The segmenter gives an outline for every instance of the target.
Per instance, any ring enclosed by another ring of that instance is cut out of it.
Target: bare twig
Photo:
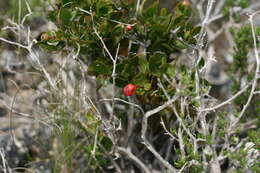
[[[146,135],[148,123],[148,118],[153,115],[159,112],[169,106],[175,101],[176,101],[177,97],[174,97],[162,105],[145,113],[143,117],[142,124],[141,136],[143,140],[144,145],[148,148],[161,163],[172,172],[177,172],[177,170],[169,163],[165,160],[163,158],[154,148],[146,138]]]
[[[0,155],[2,162],[2,166],[0,166],[1,170],[5,172],[3,173],[12,173],[12,172],[8,165],[8,162],[7,162],[5,154],[4,149],[1,148],[0,151]]]
[[[190,131],[186,126],[183,121],[176,109],[175,105],[172,104],[171,106],[174,113],[177,118],[177,119],[180,123],[180,124],[183,128],[184,130],[193,141],[194,145],[194,152],[197,152],[197,141],[196,137],[194,137]],[[160,80],[158,80],[158,85],[163,91],[169,102],[170,98],[168,94],[165,89]]]
[[[136,24],[134,23],[135,24],[126,23],[111,19],[106,19],[108,18],[101,17],[102,19],[107,20],[111,22],[112,22],[126,26],[133,26]],[[92,12],[88,11],[78,7],[75,8],[78,9],[80,11],[89,15],[92,15]]]
[[[174,136],[173,135],[172,133],[168,131],[162,118],[161,116],[161,121],[160,122],[162,126],[166,133],[165,134],[171,137],[172,140],[178,140],[176,141],[180,140]]]
[[[15,45],[19,47],[21,47],[26,49],[29,47],[24,45],[23,45],[19,43],[7,40],[7,39],[0,37],[0,40],[10,44]]]
[[[15,137],[12,130],[13,128],[12,129],[13,115],[13,110],[16,99],[19,92],[20,91],[20,87],[18,87],[18,85],[13,80],[9,80],[16,86],[17,89],[15,93],[14,97],[11,104],[11,108],[9,112],[9,116],[10,130],[10,137],[11,135],[13,142],[15,139]]]
[[[233,129],[242,117],[250,104],[257,86],[258,77],[260,68],[260,61],[258,52],[257,45],[256,37],[254,24],[253,20],[254,16],[260,13],[260,11],[258,11],[250,15],[249,16],[249,22],[250,20],[252,34],[254,46],[254,51],[256,63],[256,67],[255,74],[252,85],[251,89],[250,94],[247,101],[239,115],[232,123],[230,127],[231,131]]]
[[[128,104],[135,107],[139,109],[143,115],[145,115],[144,110],[141,108],[142,107],[134,103],[129,102],[119,98],[114,98],[115,101],[117,101]],[[102,100],[98,100],[102,102],[103,101],[112,101],[112,99],[100,99]]]
[[[151,172],[141,160],[137,157],[128,149],[126,149],[121,147],[117,147],[118,151],[123,153],[125,154],[132,160],[136,163],[138,167],[142,169],[142,172],[146,173],[150,173]]]
[[[244,88],[237,92],[237,93],[227,100],[217,105],[210,108],[200,109],[197,111],[201,112],[210,111],[214,111],[219,108],[228,104],[231,104],[232,101],[248,89],[248,87],[252,84],[250,83],[248,84],[247,84]]]
[[[194,50],[195,58],[194,66],[195,68],[195,82],[196,80],[195,84],[196,92],[197,96],[200,96],[200,78],[198,66],[200,61],[202,57],[200,51],[204,45],[203,42],[204,42],[204,38],[206,34],[205,31],[208,24],[208,21],[211,14],[213,8],[214,0],[208,0],[207,8],[205,16],[201,24],[201,30],[199,34],[197,42],[197,46],[198,50]]]
[[[116,77],[116,67],[118,58],[118,54],[120,46],[120,44],[119,42],[117,49],[115,57],[113,63],[112,79],[112,110],[110,119],[111,118],[114,116],[115,103],[115,99],[114,101],[115,97],[115,93]]]
[[[37,51],[32,48],[35,43],[37,43],[37,41],[33,39],[32,41],[30,38],[30,29],[28,29],[26,37],[27,37],[27,44],[29,45],[24,45],[19,42],[14,42],[1,37],[0,36],[0,40],[10,44],[13,45],[15,45],[19,47],[23,48],[27,50],[29,54],[28,58],[33,62],[35,66],[33,67],[37,68],[38,67],[45,75],[49,83],[53,89],[57,90],[57,88],[55,84],[51,78],[50,75],[41,63],[39,59],[39,55]],[[21,30],[20,25],[16,25],[16,26],[19,32],[20,31]],[[18,31],[18,35],[19,33]]]

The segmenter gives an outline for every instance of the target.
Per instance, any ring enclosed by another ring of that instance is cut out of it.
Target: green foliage
[[[234,56],[233,54],[234,61],[231,68],[230,69],[230,74],[236,74],[238,78],[234,78],[232,84],[232,90],[235,91],[241,89],[241,82],[242,78],[246,76],[246,81],[252,81],[253,78],[255,74],[252,72],[248,71],[248,61],[249,51],[251,51],[254,47],[253,43],[252,30],[250,25],[246,25],[240,28],[231,28],[230,31],[236,44],[235,49]],[[234,102],[238,109],[241,109],[243,104],[245,104],[250,94],[250,89],[249,89],[235,99]],[[254,109],[257,111],[253,113],[250,113],[253,111],[248,111],[248,115],[252,117],[255,117],[255,113],[258,112],[259,103],[258,98],[254,98],[251,105],[250,104],[250,109]],[[256,31],[256,36],[260,36],[260,28],[256,26],[255,33]],[[259,45],[259,43],[256,44]],[[239,115],[238,112],[237,115]]]
[[[107,51],[115,58],[118,51],[118,58],[116,64],[116,87],[122,87],[129,83],[132,83],[138,86],[136,93],[138,99],[144,104],[155,107],[161,104],[167,100],[161,88],[158,87],[159,80],[168,93],[173,96],[176,92],[175,85],[179,85],[181,96],[195,96],[195,80],[194,73],[190,74],[190,70],[185,66],[179,67],[176,62],[179,57],[171,58],[171,54],[177,54],[188,47],[187,45],[196,45],[196,37],[200,32],[201,28],[193,26],[190,20],[192,13],[191,7],[186,5],[178,4],[173,11],[174,12],[159,8],[158,3],[154,3],[150,6],[142,10],[136,11],[135,5],[125,1],[115,2],[111,0],[58,0],[54,10],[49,12],[48,16],[58,27],[58,31],[48,31],[44,32],[50,37],[47,39],[42,39],[38,44],[48,50],[52,51],[61,50],[67,46],[72,47],[76,50],[80,47],[79,57],[84,63],[89,64],[88,69],[88,74],[96,76],[98,85],[102,86],[112,82],[113,61]],[[84,152],[93,170],[100,171],[100,167],[107,167],[108,161],[104,155],[103,146],[107,151],[111,150],[112,144],[110,140],[99,130],[96,141],[103,147],[96,146],[96,151],[94,156],[92,152],[94,145],[90,143],[84,147]],[[88,113],[85,118],[87,122],[83,124],[74,120],[70,122],[70,125],[78,128],[86,134],[92,141],[100,125],[98,120],[93,119],[93,115]],[[184,142],[189,156],[184,160],[176,161],[175,165],[178,167],[183,166],[187,161],[196,160],[201,163],[200,155],[192,150],[193,147],[188,140]],[[177,83],[170,83],[167,78],[172,79],[179,73]],[[191,171],[199,172],[202,168],[199,166],[192,166]],[[68,166],[73,158],[68,152]],[[117,117],[124,121],[125,115],[118,114]],[[62,134],[64,147],[66,147],[66,137]],[[70,134],[69,127],[64,133],[73,138]]]
[[[117,76],[116,81],[116,85],[121,87],[129,83],[133,83],[139,86],[137,94],[143,97],[148,97],[159,89],[155,84],[159,78],[170,90],[170,85],[166,84],[162,76],[167,74],[171,79],[175,73],[175,63],[169,63],[171,53],[178,52],[186,48],[186,44],[196,44],[195,36],[200,32],[200,27],[194,27],[188,20],[191,15],[191,11],[190,7],[179,4],[175,9],[173,14],[166,9],[159,9],[158,4],[154,3],[149,7],[136,16],[135,7],[124,2],[116,3],[110,0],[84,1],[59,0],[57,6],[57,8],[49,13],[50,18],[57,24],[59,29],[56,33],[56,37],[52,41],[56,42],[56,45],[50,45],[46,40],[39,43],[50,50],[56,50],[66,45],[74,47],[79,44],[81,48],[81,59],[86,62],[91,62],[88,70],[89,74],[96,76],[98,81],[110,80],[113,67],[113,63],[103,46],[99,38],[94,33],[96,29],[111,54],[115,58],[118,45],[120,44],[117,64],[116,69]],[[131,30],[126,29],[126,23],[133,25]],[[174,35],[170,32],[177,29],[177,31]],[[186,79],[191,83],[193,79]],[[184,94],[188,92],[183,90]],[[192,88],[188,88],[191,92]],[[86,10],[85,13],[82,9]]]
[[[225,5],[223,9],[223,14],[228,17],[230,16],[230,10],[234,11],[232,10],[234,9],[231,9],[235,7],[243,9],[248,7],[249,5],[249,1],[247,0],[226,0]],[[234,18],[235,22],[240,22],[241,20],[241,16],[239,12],[232,12],[232,17]]]
[[[141,8],[137,10],[134,5],[127,1],[115,2],[111,0],[58,0],[54,10],[49,12],[49,17],[58,27],[58,31],[46,31],[46,33],[51,39],[43,40],[38,44],[51,51],[61,50],[70,46],[76,50],[80,47],[79,57],[81,61],[88,65],[88,74],[95,76],[99,87],[103,86],[114,81],[112,75],[114,64],[116,74],[115,85],[121,88],[129,83],[137,85],[136,97],[141,103],[142,108],[152,108],[162,104],[167,100],[164,93],[165,91],[158,86],[159,81],[170,96],[174,96],[177,93],[179,97],[186,98],[185,103],[192,108],[195,113],[201,104],[196,97],[195,78],[195,71],[177,62],[178,56],[171,58],[172,54],[177,54],[187,48],[187,44],[191,46],[196,45],[196,37],[201,31],[201,27],[195,27],[190,21],[192,14],[192,10],[190,6],[178,4],[172,12],[159,7],[158,3],[154,3],[150,6],[144,9]],[[84,118],[86,123],[73,120],[60,123],[64,126],[63,134],[61,134],[63,144],[65,148],[69,148],[69,139],[75,139],[72,127],[76,127],[89,136],[91,142],[84,146],[85,157],[89,160],[89,164],[94,171],[101,171],[102,167],[109,165],[108,161],[104,155],[104,148],[110,151],[113,145],[110,139],[99,128],[101,123],[93,117],[93,113],[87,113]],[[248,65],[247,58],[249,51],[253,46],[253,40],[250,26],[246,25],[241,28],[231,28],[230,32],[232,33],[235,43],[234,62],[230,72],[238,74],[239,80],[234,80],[233,85],[234,90],[240,89],[240,83],[241,76],[248,76],[248,80],[252,79],[252,74],[248,73],[247,68]],[[196,161],[198,165],[192,165],[188,168],[188,172],[203,172],[202,162],[204,158],[201,157],[200,152],[194,152],[194,145],[191,141],[190,137],[183,135],[184,157],[179,155],[183,154],[179,148],[175,148],[174,151],[178,155],[172,162],[176,168],[180,168],[189,162]],[[198,143],[200,150],[207,145],[213,145],[214,140],[212,135],[204,135],[200,132],[195,131],[190,122],[192,118],[185,114],[193,111],[183,109],[180,113],[183,123],[187,128],[191,127],[191,133],[200,138],[206,140]],[[217,127],[218,129],[217,134],[221,140],[225,139],[229,122],[224,111],[219,116]],[[231,159],[238,160],[241,164],[241,172],[248,161],[246,159],[246,151],[241,149],[238,153],[231,153],[225,150],[225,154]],[[229,15],[229,10],[234,6],[238,6],[244,8],[248,6],[247,2],[243,0],[236,1],[232,0],[227,0],[226,4],[225,15]],[[235,106],[239,107],[245,102],[248,97],[249,92],[245,92],[234,100]],[[237,145],[239,141],[240,126],[238,126],[236,133],[230,140],[230,145]],[[209,83],[205,80],[201,79],[200,88],[203,93],[207,93],[210,88]],[[119,118],[123,126],[127,123],[128,119],[125,114],[118,111],[116,116]],[[70,152],[65,152],[68,167],[73,164],[71,161],[73,157]],[[159,115],[172,114],[172,110],[169,109],[159,112]],[[173,135],[177,135],[178,126],[169,128]],[[255,139],[255,133],[251,132],[251,141],[260,142]],[[198,65],[201,69],[205,64],[203,58]],[[206,159],[210,161],[213,157],[212,154],[206,154]],[[175,103],[178,110],[181,105],[179,99]],[[234,14],[235,21],[239,21],[239,16]],[[116,63],[111,60],[111,56],[118,61]],[[102,146],[100,147],[94,144],[93,140]],[[260,36],[260,30],[257,28],[256,33]],[[176,117],[171,116],[169,119],[174,120]],[[96,148],[94,155],[93,148]],[[177,85],[178,91],[175,90]]]
[[[241,88],[240,83],[243,76],[247,76],[247,81],[251,81],[254,75],[254,73],[248,71],[248,61],[249,51],[254,47],[253,43],[252,30],[250,25],[246,25],[242,27],[238,29],[239,28],[231,28],[230,31],[233,36],[236,45],[234,55],[233,54],[234,61],[230,70],[230,73],[235,74],[237,74],[239,78],[235,79],[233,79],[232,88],[233,91],[237,91]],[[240,107],[241,105],[245,104],[250,93],[250,90],[248,90],[236,98],[235,101],[236,105]],[[256,28],[256,34],[259,34],[259,28]],[[258,102],[253,102],[256,103]]]
[[[249,50],[249,49],[253,47],[253,40],[252,36],[251,27],[248,25],[247,25],[240,28],[239,29],[231,28],[230,32],[232,33],[234,40],[236,44],[236,48],[235,50],[233,68],[233,72],[238,70],[239,68],[241,75],[247,74],[246,73],[246,69],[248,64],[247,62],[247,58]]]
[[[260,162],[258,161],[257,161],[251,166],[251,170],[255,172],[260,172]]]
[[[7,5],[9,9],[7,11],[8,15],[14,17],[15,21],[21,20],[21,18],[27,14],[28,14],[29,10],[28,12],[27,6],[24,0],[11,0],[9,1],[8,1],[6,5]],[[38,10],[38,11],[33,12],[32,17],[40,16],[40,12],[39,10],[44,10],[46,6],[44,1],[42,0],[29,0],[27,1],[31,9],[37,8]],[[20,20],[19,18],[20,16]]]
[[[249,52],[254,48],[253,41],[252,33],[252,29],[250,25],[246,25],[240,28],[231,28],[230,31],[233,36],[235,43],[235,51],[233,56],[234,60],[230,73],[237,75],[237,79],[233,79],[232,90],[235,91],[241,89],[241,80],[243,79],[248,82],[252,80],[255,74],[252,72],[248,71],[248,60]],[[247,156],[248,152],[244,147],[240,147],[242,148],[235,153],[231,153],[229,150],[225,152],[232,161],[238,162],[240,166],[235,170],[238,172],[244,172],[248,164]],[[239,110],[241,110],[247,101],[251,91],[248,89],[239,96],[234,100],[237,112],[233,112],[236,117],[240,116]],[[249,118],[257,118],[257,109],[259,106],[259,98],[255,97],[253,99],[247,112],[246,111],[247,116],[242,117],[242,121],[246,121]],[[255,149],[259,150],[259,130],[250,130],[248,133],[251,142],[255,143]],[[238,135],[241,134],[242,125],[238,123],[235,134],[230,138],[230,143],[235,146],[238,145],[240,140]],[[219,133],[221,134],[221,138],[225,136],[225,128],[223,128],[227,122],[221,116],[219,125],[220,127]],[[250,169],[255,170],[259,170],[259,166],[255,162]],[[255,30],[257,37],[259,34],[259,27],[256,27]],[[242,3],[241,1],[241,7],[246,7],[246,2]],[[257,47],[259,44],[257,42]]]
[[[229,122],[229,121],[230,120],[225,117],[226,116],[225,112],[222,113],[217,116],[219,116],[218,125],[218,130],[219,136],[223,139],[225,138],[226,130],[226,128]]]
[[[248,151],[243,148],[242,148],[236,152],[235,153],[230,151],[228,155],[229,155],[230,158],[239,162],[239,168],[238,166],[237,171],[241,171],[240,172],[244,170],[245,169],[247,165],[247,160],[248,162],[246,155],[247,157],[247,153]]]
[[[255,148],[258,150],[260,150],[260,137],[259,139],[260,130],[258,129],[254,130],[252,130],[248,132],[249,137],[251,142],[253,142],[255,144]]]

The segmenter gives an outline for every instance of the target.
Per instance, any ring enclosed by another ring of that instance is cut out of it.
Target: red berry
[[[50,36],[48,34],[44,33],[41,35],[41,40],[44,41],[46,41],[50,39]]]
[[[41,36],[41,41],[47,41],[51,39],[54,39],[57,38],[53,35],[54,36],[50,35],[49,35],[45,33],[44,32]]]
[[[190,4],[189,0],[183,0],[182,3],[184,6],[189,6]]]
[[[132,30],[132,26],[131,25],[127,25],[126,29],[128,30],[126,31],[131,31]]]
[[[123,89],[123,92],[125,96],[133,96],[131,95],[135,94],[135,92],[137,88],[137,86],[132,84],[130,84],[126,85]]]

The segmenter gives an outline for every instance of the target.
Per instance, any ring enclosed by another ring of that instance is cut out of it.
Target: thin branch
[[[3,171],[5,172],[3,173],[11,173],[11,170],[8,165],[8,162],[7,162],[5,154],[4,149],[1,148],[0,150],[0,154],[2,162],[2,168],[1,166],[2,170]]]
[[[206,13],[201,25],[201,30],[198,36],[198,39],[196,47],[199,49],[197,50],[194,49],[195,59],[194,65],[195,69],[195,80],[196,78],[195,87],[197,96],[201,95],[200,94],[200,80],[199,67],[199,63],[202,57],[200,54],[201,54],[199,50],[203,47],[204,43],[203,45],[204,38],[206,35],[205,31],[208,24],[208,21],[213,8],[213,6],[214,0],[208,0],[207,8]],[[200,5],[202,5],[201,3]]]
[[[98,138],[97,140],[98,136],[99,128],[98,126],[95,130],[95,134],[94,139],[93,149],[91,150],[91,154],[94,158],[95,157],[96,151],[97,142]]]
[[[151,173],[151,172],[141,160],[137,157],[128,149],[123,148],[121,147],[117,147],[118,151],[123,153],[125,154],[132,160],[136,163],[138,167],[142,169],[142,172],[147,173]]]
[[[163,165],[164,166],[170,170],[168,171],[172,171],[170,172],[173,173],[177,172],[177,169],[175,168],[167,161],[157,152],[151,144],[146,138],[142,136],[143,142],[144,144],[151,153],[153,153],[153,154]]]
[[[73,59],[76,59],[79,55],[81,47],[80,47],[79,43],[76,43],[77,47],[77,51],[75,55],[74,53],[72,56]]]
[[[28,56],[33,63],[36,63],[34,64],[42,70],[45,75],[49,83],[53,89],[57,90],[57,88],[55,84],[51,78],[49,74],[41,63],[39,59],[39,54],[34,50],[33,50],[32,46],[35,45],[33,44],[38,42],[35,40],[30,40],[30,29],[28,29],[27,35],[27,39],[28,45],[24,45],[19,43],[8,40],[4,38],[0,37],[0,40],[10,44],[13,45],[17,45],[15,46],[21,47],[25,49],[29,52],[29,56]],[[20,26],[21,25],[17,25],[18,32],[20,29],[21,31]],[[19,31],[18,34],[20,33]]]
[[[102,38],[99,34],[94,26],[93,25],[94,32],[101,42],[103,46],[103,47],[108,55],[112,61],[113,63],[115,60],[108,49]]]
[[[119,42],[117,49],[115,57],[113,63],[112,79],[112,109],[110,119],[114,116],[115,102],[115,93],[116,77],[116,68],[118,57],[119,50],[120,46],[120,44]]]
[[[10,44],[15,45],[19,47],[21,47],[26,49],[29,47],[24,45],[23,45],[19,43],[7,40],[7,39],[0,37],[0,40]]]
[[[153,153],[156,158],[167,168],[172,172],[177,172],[177,170],[169,163],[165,160],[163,158],[154,148],[146,138],[146,135],[148,123],[148,118],[153,115],[159,112],[169,106],[178,99],[176,98],[178,97],[174,97],[162,105],[145,113],[143,117],[142,124],[141,136],[143,140],[144,145],[146,146],[149,151]]]
[[[197,152],[197,141],[196,137],[194,137],[190,131],[186,126],[183,121],[176,109],[175,105],[172,104],[171,106],[174,113],[177,118],[177,119],[180,123],[180,124],[183,128],[184,130],[193,141],[194,145],[194,152]],[[170,98],[164,87],[161,82],[159,78],[158,82],[158,86],[163,90],[164,94],[167,98],[169,101],[170,99]]]
[[[153,115],[161,111],[172,104],[172,103],[176,101],[178,97],[174,96],[176,97],[173,97],[173,98],[169,100],[165,103],[163,105],[159,106],[156,108],[149,111],[145,113],[145,117],[148,118]]]
[[[214,111],[219,108],[228,104],[231,104],[231,100],[232,101],[248,89],[248,87],[253,83],[248,83],[250,84],[247,84],[244,88],[237,92],[237,93],[227,100],[217,105],[210,108],[200,109],[197,111],[201,112],[210,111]]]
[[[17,96],[20,90],[20,88],[14,81],[9,79],[16,87],[17,89],[14,96],[13,100],[12,100],[10,109],[9,114],[9,120],[10,126],[9,124],[10,128],[10,135],[13,141],[15,140],[15,138],[14,134],[12,130],[13,128],[12,129],[13,115],[13,111],[14,105],[16,101]]]
[[[249,19],[251,26],[253,40],[254,46],[254,52],[255,56],[256,64],[255,76],[254,77],[252,86],[250,94],[247,101],[239,115],[232,123],[230,127],[230,129],[233,129],[240,120],[249,106],[252,99],[254,95],[255,90],[256,90],[258,78],[260,67],[260,61],[258,52],[257,48],[257,44],[255,30],[254,24],[253,20],[254,16],[260,13],[260,11],[258,11],[254,13],[250,15],[249,14]]]
[[[133,24],[121,22],[116,20],[104,18],[105,17],[101,17],[99,18],[104,19],[115,23],[127,26],[134,26],[136,23]],[[91,12],[78,7],[75,8],[80,11],[89,15],[93,15],[92,14]]]
[[[178,139],[174,136],[173,135],[170,131],[168,131],[162,118],[163,117],[160,117],[161,119],[160,123],[165,131],[167,133],[164,133],[172,138],[172,140],[177,140],[178,142]]]
[[[134,103],[129,102],[119,98],[114,98],[115,101],[117,101],[128,104],[135,107],[139,109],[143,115],[145,115],[144,110],[141,108],[142,107]],[[100,99],[102,100],[98,100],[102,102],[103,101],[114,101],[111,99]]]
[[[26,5],[28,12],[23,18],[21,22],[21,26],[23,26],[24,23],[29,16],[32,15],[32,11],[29,4],[27,0],[25,0]]]

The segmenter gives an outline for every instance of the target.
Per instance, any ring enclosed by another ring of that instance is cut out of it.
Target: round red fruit
[[[189,6],[190,4],[189,0],[183,0],[182,3],[184,6]]]
[[[50,39],[50,36],[48,34],[44,33],[41,35],[41,40],[44,41],[46,41]]]
[[[137,88],[137,86],[133,84],[129,84],[127,85],[123,88],[123,92],[125,96],[130,96],[134,95]]]
[[[126,31],[131,31],[132,30],[132,26],[131,25],[127,25],[126,29],[128,30]]]

